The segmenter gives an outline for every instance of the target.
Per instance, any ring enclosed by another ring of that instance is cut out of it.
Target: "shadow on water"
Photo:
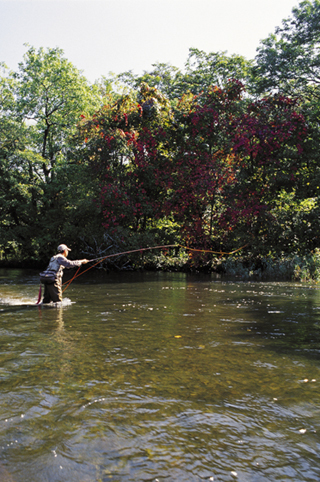
[[[233,299],[232,294],[222,302],[226,305],[235,308],[238,312],[245,311],[245,316],[235,316],[231,323],[239,326],[237,337],[244,341],[265,340],[265,350],[273,350],[279,354],[289,354],[314,359],[320,359],[320,291],[318,286],[314,286],[290,283],[269,283],[245,284],[240,297],[238,293]]]

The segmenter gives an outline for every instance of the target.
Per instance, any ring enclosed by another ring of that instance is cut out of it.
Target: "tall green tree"
[[[234,78],[245,83],[250,75],[250,70],[252,62],[239,55],[232,55],[228,56],[226,52],[213,52],[207,53],[201,50],[194,48],[190,48],[188,57],[183,71],[168,63],[155,63],[152,70],[146,71],[141,75],[136,75],[131,71],[124,72],[117,75],[112,74],[109,78],[103,79],[103,83],[109,88],[111,83],[115,89],[123,93],[127,90],[137,91],[142,83],[147,83],[150,87],[154,87],[167,97],[172,101],[180,99],[186,93],[198,94],[209,89],[213,84],[222,87],[229,79]]]
[[[215,85],[221,88],[227,83],[229,79],[236,79],[245,85],[250,74],[251,61],[240,55],[233,54],[228,57],[227,52],[213,52],[207,53],[201,50],[194,48],[190,48],[189,55],[185,67],[185,73],[180,80],[180,94],[189,91],[196,95],[203,91],[207,91],[211,86]]]
[[[43,175],[47,183],[53,180],[55,173],[55,167],[60,157],[65,155],[68,148],[68,140],[75,131],[80,115],[92,112],[97,108],[101,102],[96,87],[90,85],[76,67],[63,56],[63,50],[56,48],[46,50],[42,48],[37,50],[32,46],[26,53],[23,62],[19,63],[18,71],[12,75],[16,81],[15,95],[16,99],[16,115],[24,120],[29,125],[30,139],[34,151],[41,155],[43,160],[42,169]]]
[[[283,93],[297,95],[298,93],[310,98],[320,98],[320,28],[320,0],[305,0],[292,10],[292,16],[284,20],[281,27],[277,27],[274,34],[270,34],[261,44],[258,48],[254,66],[252,70],[253,76],[253,90],[261,93],[272,90],[277,90]]]
[[[1,97],[5,102],[0,115],[0,167],[8,186],[3,182],[1,192],[3,201],[0,219],[0,228],[5,235],[0,238],[4,249],[13,241],[21,257],[40,256],[53,246],[60,238],[65,236],[66,225],[72,221],[69,216],[70,187],[74,178],[83,168],[77,159],[75,146],[72,142],[81,114],[93,112],[101,103],[97,87],[91,86],[78,70],[65,58],[61,49],[37,49],[30,46],[16,72],[5,72],[0,81]],[[72,201],[75,207],[79,201],[79,191]],[[84,185],[82,195],[86,195]],[[67,195],[69,202],[64,202]],[[10,235],[7,228],[10,224]]]

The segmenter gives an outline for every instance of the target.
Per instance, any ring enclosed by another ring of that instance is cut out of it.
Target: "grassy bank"
[[[313,252],[305,255],[277,256],[241,256],[217,257],[200,255],[191,257],[188,253],[182,252],[177,256],[171,256],[162,254],[156,255],[150,254],[143,259],[143,268],[149,270],[177,271],[194,272],[210,272],[246,280],[271,280],[312,281],[316,282],[320,281],[320,250],[317,249]]]

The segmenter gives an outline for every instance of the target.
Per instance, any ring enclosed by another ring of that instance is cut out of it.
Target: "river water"
[[[210,276],[171,273],[123,273],[117,276],[91,271],[72,283],[64,294],[62,306],[35,306],[39,288],[37,272],[0,269],[0,481],[27,482],[234,481],[253,482],[294,481],[313,482],[320,479],[320,286],[296,283],[227,281]]]

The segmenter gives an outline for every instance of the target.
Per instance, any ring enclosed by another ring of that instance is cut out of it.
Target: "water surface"
[[[209,276],[162,273],[130,273],[104,276],[92,271],[72,283],[66,292],[61,307],[35,306],[39,286],[36,272],[3,269],[0,274],[0,473],[6,482],[222,481],[264,482],[277,481],[314,481],[320,479],[319,441],[320,407],[320,290],[318,286],[294,283],[223,281]]]

